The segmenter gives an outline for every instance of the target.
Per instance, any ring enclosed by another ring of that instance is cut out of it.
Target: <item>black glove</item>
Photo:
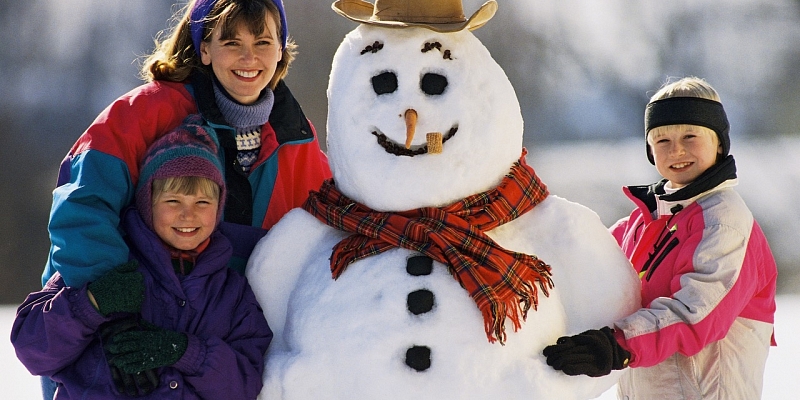
[[[113,356],[109,351],[105,349],[113,336],[123,332],[139,330],[143,329],[140,323],[140,316],[137,314],[105,323],[100,327],[99,331],[109,365],[112,380],[120,394],[126,394],[133,397],[150,395],[158,386],[160,381],[156,370],[152,369],[132,374],[124,372],[116,366],[111,364],[111,360]]]
[[[608,327],[604,327],[599,330],[588,330],[578,335],[559,338],[556,344],[544,348],[543,353],[547,360],[547,364],[557,370],[561,370],[568,375],[586,375],[592,377],[597,377],[607,375],[613,370],[619,370],[627,367],[631,354],[619,345],[613,335],[614,330]]]
[[[117,312],[138,313],[141,309],[144,293],[143,275],[137,271],[138,264],[134,259],[115,268],[88,285],[88,289],[97,304],[98,311],[105,316]]]
[[[149,325],[146,330],[131,330],[118,333],[112,337],[105,347],[110,356],[109,363],[114,366],[129,374],[134,374],[144,371],[161,367],[173,365],[182,357],[188,347],[188,338],[185,333],[162,329]]]

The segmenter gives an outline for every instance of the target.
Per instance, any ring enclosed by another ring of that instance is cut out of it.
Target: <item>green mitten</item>
[[[117,312],[138,313],[141,309],[144,293],[143,275],[137,271],[138,264],[134,259],[115,268],[88,285],[88,290],[97,303],[98,311],[105,316]]]
[[[119,393],[134,397],[138,397],[148,395],[158,387],[160,380],[156,370],[152,369],[143,371],[141,373],[131,374],[126,373],[117,367],[113,365],[108,361],[112,379]],[[133,331],[139,331],[145,329],[150,329],[152,325],[141,319],[140,314],[130,314],[120,318],[104,323],[98,330],[102,340],[106,354],[106,359],[111,360],[113,356],[106,348],[113,337],[122,332]]]
[[[129,374],[134,374],[139,372],[174,364],[182,357],[188,347],[188,337],[183,333],[174,331],[158,329],[145,331],[129,331],[116,334],[105,347],[111,356],[109,363]]]

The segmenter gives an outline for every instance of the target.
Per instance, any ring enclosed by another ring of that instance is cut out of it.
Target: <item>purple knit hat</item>
[[[205,127],[201,125],[202,119],[199,115],[194,114],[187,117],[182,124],[155,141],[148,149],[140,166],[140,176],[135,194],[135,205],[147,226],[153,229],[152,201],[152,184],[154,180],[177,177],[194,176],[206,178],[216,183],[220,188],[219,208],[217,214],[217,222],[221,219],[226,193],[223,168],[217,154],[219,146],[216,136]]]
[[[200,43],[202,43],[205,21],[208,15],[218,0],[196,0],[191,10],[190,23],[190,30],[193,43],[197,54],[200,55]],[[284,8],[282,0],[271,0],[278,10],[280,18],[281,30],[282,49],[285,49],[288,41],[288,27]]]

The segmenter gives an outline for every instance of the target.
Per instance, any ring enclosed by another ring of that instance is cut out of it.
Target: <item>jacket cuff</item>
[[[624,366],[632,366],[636,361],[636,356],[631,350],[627,344],[623,330],[616,327],[614,327],[613,332],[614,338],[620,347],[621,347],[625,350],[630,353],[630,355]]]
[[[206,358],[207,350],[206,344],[194,335],[186,333],[187,339],[187,348],[183,355],[173,366],[175,368],[185,375],[196,375],[200,372],[202,364]]]
[[[87,285],[85,284],[80,288],[68,287],[64,289],[70,305],[70,310],[74,316],[89,328],[97,329],[101,324],[110,320],[110,319],[104,316],[91,304],[88,295]]]

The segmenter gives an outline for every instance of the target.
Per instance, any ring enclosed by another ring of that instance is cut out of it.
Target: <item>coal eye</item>
[[[438,95],[442,94],[445,90],[448,84],[447,78],[442,75],[434,73],[426,73],[422,78],[420,84],[421,90],[425,93],[429,95]]]
[[[396,91],[398,86],[398,83],[396,74],[392,72],[384,72],[371,78],[373,89],[377,95],[392,93]]]

